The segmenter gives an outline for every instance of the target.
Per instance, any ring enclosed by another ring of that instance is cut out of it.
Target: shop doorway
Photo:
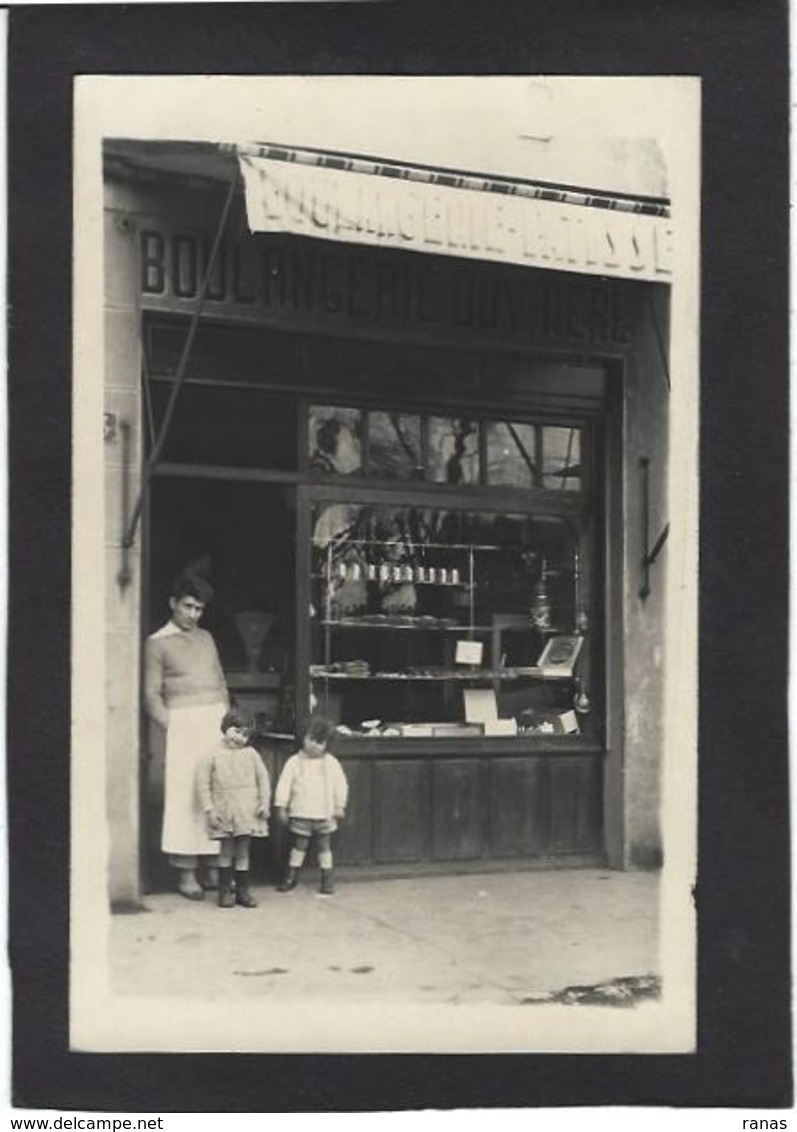
[[[215,598],[207,607],[202,624],[214,636],[232,697],[255,714],[260,732],[292,727],[294,666],[295,603],[296,490],[292,485],[258,482],[193,466],[188,474],[157,475],[152,483],[147,518],[147,577],[144,634],[157,630],[169,617],[168,601],[172,580],[188,567],[203,575],[214,586]],[[160,848],[163,795],[163,750],[156,731],[145,719],[141,825],[143,890],[156,891],[170,885],[168,866]],[[253,872],[264,875],[273,869],[266,845],[256,843]]]

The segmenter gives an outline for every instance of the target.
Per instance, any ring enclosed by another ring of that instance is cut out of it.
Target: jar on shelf
[[[550,630],[552,625],[552,610],[545,580],[541,579],[535,586],[534,593],[529,613],[531,624],[536,630],[545,631]]]

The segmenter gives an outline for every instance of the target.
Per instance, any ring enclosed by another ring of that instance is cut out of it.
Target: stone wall
[[[141,577],[140,526],[134,546],[126,556],[131,575],[126,582],[119,581],[123,563],[123,494],[126,490],[131,509],[139,493],[141,456],[140,399],[140,318],[137,237],[129,212],[130,199],[127,191],[108,185],[107,190],[104,234],[105,248],[104,352],[105,362],[105,413],[111,416],[105,442],[105,547],[107,810],[110,829],[109,886],[112,902],[118,906],[136,903],[139,897],[139,664],[140,638],[139,621]]]
[[[664,745],[665,598],[667,583],[668,543],[648,571],[649,595],[640,595],[646,577],[642,565],[645,549],[644,514],[644,472],[640,461],[647,460],[648,496],[648,551],[652,549],[669,520],[669,502],[667,498],[669,388],[668,369],[660,348],[668,342],[668,290],[650,287],[638,294],[633,353],[629,361],[624,410],[624,525],[625,529],[624,628],[625,682],[624,728],[625,832],[624,864],[647,867],[661,864],[661,761]]]

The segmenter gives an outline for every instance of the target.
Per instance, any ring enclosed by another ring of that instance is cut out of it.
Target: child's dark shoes
[[[231,868],[219,868],[218,906],[224,908],[229,908],[234,907],[236,900]]]
[[[299,875],[299,870],[293,867],[289,867],[283,880],[278,887],[278,891],[283,893],[292,891],[297,886]]]
[[[239,905],[246,908],[253,908],[257,907],[257,902],[245,884],[239,884],[236,891],[235,898],[235,902]]]
[[[236,900],[236,893],[231,885],[222,884],[219,886],[217,902],[219,907],[226,908],[231,908],[235,906]]]

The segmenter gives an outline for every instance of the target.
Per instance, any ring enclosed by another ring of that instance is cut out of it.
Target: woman
[[[201,577],[185,574],[174,583],[169,601],[171,616],[167,624],[149,637],[145,643],[144,700],[146,712],[165,733],[164,803],[162,848],[178,872],[178,890],[186,899],[201,900],[204,894],[197,875],[199,860],[204,859],[205,866],[215,866],[218,846],[209,836],[197,788],[197,766],[218,735],[221,720],[228,706],[228,694],[224,675],[212,635],[198,626],[206,605],[213,597],[212,586]],[[216,879],[210,874],[208,888]]]

